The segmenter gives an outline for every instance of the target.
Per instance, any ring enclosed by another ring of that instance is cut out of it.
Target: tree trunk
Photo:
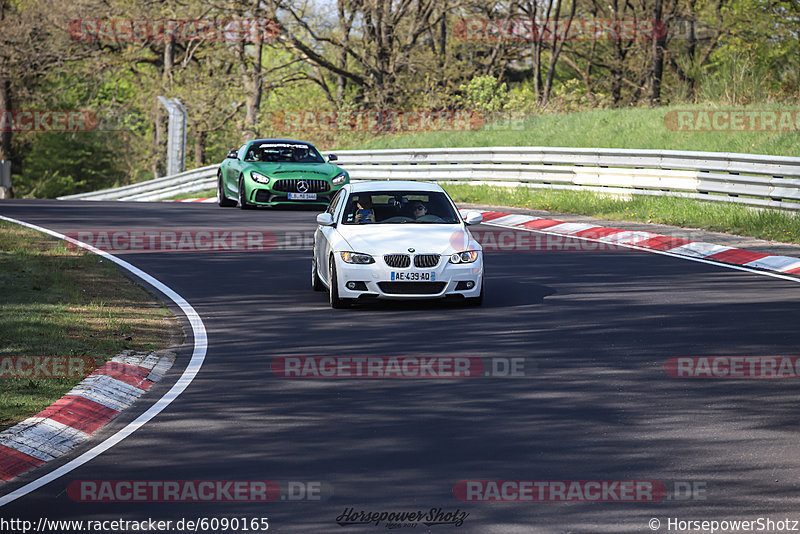
[[[651,74],[651,92],[650,99],[651,105],[658,105],[661,101],[661,92],[664,62],[664,46],[666,42],[666,30],[663,35],[658,35],[658,30],[654,28],[652,44],[652,60],[653,62]],[[663,0],[655,0],[654,14],[653,19],[664,28],[662,21],[663,9]]]
[[[566,38],[565,32],[565,38],[560,41],[554,39],[549,63],[547,76],[545,84],[542,102],[542,106],[546,106],[548,102],[551,93],[556,66]],[[574,18],[576,10],[576,0],[573,0],[570,12],[569,17],[566,21],[567,26],[571,24]],[[558,0],[555,19],[561,24],[561,19],[559,19],[561,4],[561,0]]]
[[[163,71],[162,78],[166,87],[171,86],[174,61],[175,45],[174,40],[167,40],[165,44],[163,63]]]
[[[523,10],[530,21],[532,34],[530,49],[532,61],[532,69],[534,92],[537,100],[537,104],[541,102],[542,92],[541,63],[541,57],[543,37],[538,30],[537,22],[538,6],[537,2],[528,2],[527,9]]]
[[[195,134],[196,138],[194,148],[194,164],[196,168],[201,167],[205,165],[205,152],[207,140],[207,132],[198,130],[195,124]]]
[[[338,0],[337,4],[339,28],[341,33],[343,47],[337,47],[336,53],[337,67],[343,71],[347,70],[347,52],[346,48],[350,43],[351,19],[348,19],[345,4],[343,0]],[[335,97],[337,106],[341,107],[345,98],[347,85],[347,78],[340,73],[336,73],[336,92]]]
[[[0,113],[13,110],[13,107],[11,99],[11,86],[10,81],[0,78]],[[8,130],[9,131],[0,131],[0,160],[10,160],[12,157],[11,145],[12,137],[12,131]]]
[[[151,166],[154,178],[160,177],[166,174],[168,114],[160,101],[156,100],[156,116],[153,141],[151,152],[152,161]],[[166,40],[163,57],[162,86],[168,94],[162,95],[166,98],[170,98],[169,89],[172,84],[172,75],[174,64],[175,45],[174,40]]]
[[[0,113],[4,113],[13,109],[11,98],[11,88],[10,81],[0,78]],[[11,144],[12,138],[12,132],[10,131],[0,131],[0,160],[12,161],[12,156]],[[0,198],[13,198],[13,188],[7,188],[3,187]]]
[[[687,98],[691,101],[695,100],[696,90],[696,68],[696,49],[697,45],[695,35],[695,24],[694,20],[689,20],[689,34],[687,40],[687,55],[693,68],[690,71],[688,78],[688,87]]]
[[[163,176],[165,172],[165,164],[167,144],[166,141],[166,129],[167,113],[159,101],[156,110],[156,116],[152,147],[151,148],[151,168],[154,179]]]
[[[255,43],[254,50],[254,58],[253,65],[245,85],[248,93],[246,103],[245,122],[244,137],[248,140],[255,139],[257,135],[257,119],[261,101],[263,88],[262,71],[262,63],[263,42],[260,40]]]
[[[0,113],[13,110],[11,99],[11,88],[10,81],[0,76]],[[11,151],[12,131],[0,131],[0,160],[11,160]],[[0,0],[0,22],[4,21],[6,4],[5,0]]]

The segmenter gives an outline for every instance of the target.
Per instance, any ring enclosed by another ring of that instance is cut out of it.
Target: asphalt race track
[[[664,533],[672,520],[800,520],[800,417],[797,406],[799,379],[678,379],[666,375],[664,361],[676,356],[797,356],[800,345],[798,283],[635,250],[486,252],[487,289],[484,307],[470,308],[447,304],[384,304],[332,311],[325,295],[309,288],[310,246],[279,247],[255,252],[196,251],[117,254],[177,291],[201,314],[210,345],[202,369],[186,391],[150,423],[96,459],[0,509],[1,518],[101,520],[171,520],[207,518],[269,518],[269,531],[365,533],[388,531],[387,521],[341,526],[336,521],[344,512],[467,512],[462,524],[416,525],[416,532],[535,533],[651,532],[650,519],[659,519]],[[63,232],[144,229],[252,229],[289,237],[312,234],[316,211],[222,209],[213,204],[2,201],[0,214]],[[274,358],[291,356],[458,356],[524,359],[524,376],[419,379],[375,378],[296,379],[279,377],[270,369]],[[130,480],[293,481],[296,493],[272,502],[74,502],[65,491],[71,481]],[[464,502],[453,495],[458,481],[661,481],[669,494],[659,502]],[[74,452],[1,487],[3,494],[45,474],[106,438],[136,416],[128,412]],[[139,413],[167,390],[191,355],[191,337],[171,372],[132,411]],[[300,498],[299,492],[321,487],[320,498]]]

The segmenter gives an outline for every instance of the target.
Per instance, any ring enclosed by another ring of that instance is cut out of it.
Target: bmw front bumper
[[[339,295],[342,299],[432,299],[459,296],[467,298],[476,298],[480,296],[483,279],[483,258],[481,252],[475,262],[454,264],[449,262],[449,256],[442,256],[437,265],[430,268],[415,267],[413,264],[405,268],[398,268],[387,265],[382,257],[375,257],[375,264],[354,264],[346,263],[337,252],[335,256]]]

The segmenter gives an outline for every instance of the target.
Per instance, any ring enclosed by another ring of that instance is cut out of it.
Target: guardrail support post
[[[0,199],[12,198],[13,196],[12,192],[11,171],[11,160],[0,160]]]
[[[183,172],[185,168],[186,121],[186,110],[180,101],[176,98],[167,99],[161,96],[157,97],[167,110],[169,115],[167,152],[166,175],[169,176]]]

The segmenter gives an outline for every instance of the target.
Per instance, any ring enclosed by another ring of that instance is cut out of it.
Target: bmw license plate
[[[289,200],[317,200],[317,193],[289,193],[288,196]]]
[[[435,272],[391,272],[391,281],[435,281]]]

